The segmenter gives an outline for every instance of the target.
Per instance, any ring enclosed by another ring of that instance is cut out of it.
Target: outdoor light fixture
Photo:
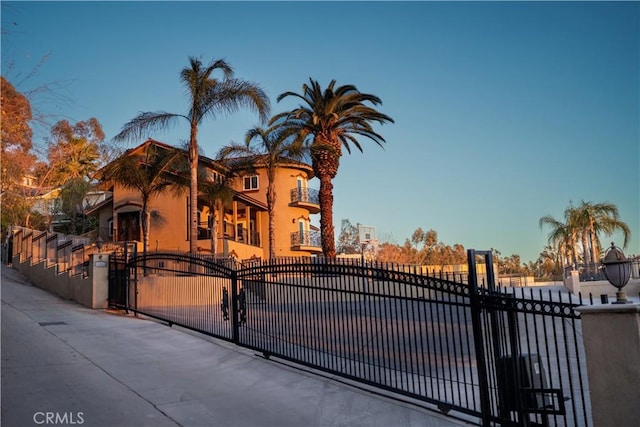
[[[102,249],[104,241],[103,240],[99,235],[96,241],[96,246],[98,249],[99,255],[100,253],[101,254]],[[102,256],[100,255],[99,257],[101,260]]]
[[[613,304],[620,304],[629,302],[625,293],[621,290],[629,281],[631,273],[632,262],[626,258],[622,250],[612,242],[611,247],[607,249],[602,265],[603,271],[607,279],[612,285],[618,289],[616,293],[616,300]]]

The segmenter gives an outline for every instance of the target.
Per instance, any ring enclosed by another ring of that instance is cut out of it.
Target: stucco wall
[[[582,325],[592,407],[593,423],[594,427],[624,426],[637,426],[640,415],[640,304],[609,304],[604,305],[581,307]]]
[[[189,245],[187,238],[187,208],[186,195],[177,196],[170,190],[153,198],[149,201],[150,223],[150,229],[149,250],[153,251],[157,249],[164,250],[188,251]],[[141,210],[141,204],[139,194],[131,190],[116,185],[114,193],[113,213],[114,223],[114,239],[117,235],[117,214],[126,212],[137,211]],[[142,242],[142,221],[140,227],[140,238]]]
[[[617,289],[607,281],[579,281],[577,273],[573,277],[571,276],[565,279],[565,285],[572,293],[576,295],[580,293],[584,296],[592,295],[596,298],[598,298],[602,295],[607,295],[610,301],[615,300]],[[628,297],[638,299],[640,291],[640,279],[632,279],[622,289]]]
[[[86,307],[96,309],[108,307],[108,264],[105,259],[101,267],[96,267],[97,260],[91,254],[89,272],[89,277],[84,277],[80,275],[71,276],[67,271],[59,273],[57,265],[47,266],[46,260],[32,265],[31,259],[22,261],[16,256],[13,261],[13,268],[19,271],[29,279],[35,286],[66,299],[72,300]]]
[[[297,187],[297,177],[301,175],[308,176],[304,172],[292,169],[278,169],[276,176],[276,192],[277,196],[275,210],[276,214],[275,219],[276,240],[275,257],[289,257],[310,256],[312,253],[305,251],[295,251],[291,250],[291,234],[295,232],[299,231],[298,221],[300,218],[312,220],[313,216],[307,209],[289,206],[291,200],[290,191]],[[264,225],[265,238],[263,239],[266,245],[268,241],[268,221]],[[309,187],[313,187],[313,181],[308,183]],[[268,247],[264,252],[268,257]]]

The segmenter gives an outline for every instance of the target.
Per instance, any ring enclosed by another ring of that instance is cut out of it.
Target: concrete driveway
[[[273,361],[264,360],[245,349],[158,323],[113,312],[87,309],[34,287],[22,275],[2,264],[1,369],[2,426],[46,425],[123,426],[279,426],[385,426],[449,427],[469,425],[462,421],[353,386]]]

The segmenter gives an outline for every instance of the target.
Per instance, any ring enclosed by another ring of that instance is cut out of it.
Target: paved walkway
[[[448,427],[463,426],[468,424],[415,406],[389,399],[343,383],[258,357],[246,349],[154,322],[113,312],[87,309],[36,288],[17,272],[3,265],[1,288],[2,365],[1,370],[1,422],[3,426],[56,425],[111,426],[263,426],[267,427],[344,426],[395,426]]]

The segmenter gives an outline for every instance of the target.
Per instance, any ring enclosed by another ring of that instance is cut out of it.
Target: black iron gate
[[[276,357],[309,366],[433,404],[446,413],[452,411],[476,418],[481,425],[556,426],[590,426],[587,388],[578,314],[573,309],[579,303],[559,300],[552,295],[512,294],[495,287],[490,252],[470,250],[468,278],[460,275],[429,277],[414,269],[396,265],[320,259],[284,259],[237,264],[232,260],[201,256],[153,253],[135,257],[126,263],[124,302],[127,309],[255,349],[266,357]],[[476,268],[479,255],[487,266],[484,281]]]
[[[583,302],[573,301],[570,294],[554,293],[514,288],[509,292],[496,288],[492,269],[487,269],[485,286],[479,286],[475,266],[480,257],[485,265],[493,265],[492,252],[468,250],[468,256],[475,349],[478,364],[478,375],[482,408],[481,413],[482,425],[545,426],[586,426],[591,425],[586,368],[579,313],[574,309]]]
[[[129,274],[124,257],[118,257],[111,255],[109,259],[108,294],[108,302],[110,307],[122,309],[127,309],[127,288]]]
[[[136,258],[136,244],[132,242],[125,242],[122,246],[117,248],[109,257],[108,290],[108,303],[110,307],[125,309],[129,309],[129,287],[130,267],[129,262]]]

